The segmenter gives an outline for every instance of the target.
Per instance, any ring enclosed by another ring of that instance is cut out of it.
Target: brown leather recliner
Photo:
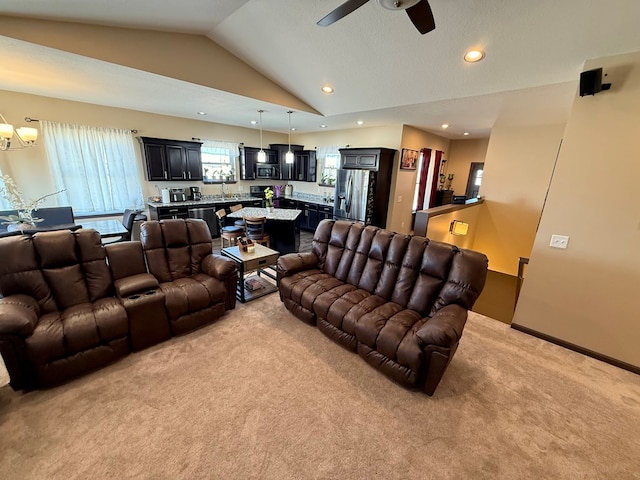
[[[404,386],[423,389],[429,395],[433,394],[456,350],[467,318],[467,310],[473,306],[485,283],[488,261],[485,255],[421,237],[400,234],[374,227],[351,222],[323,220],[315,232],[311,252],[285,255],[278,259],[277,268],[280,297],[287,309],[307,323],[316,324],[323,333],[349,350],[356,351],[369,363]]]
[[[0,239],[0,291],[6,298],[0,298],[0,350],[11,378],[11,386],[16,390],[55,385],[111,362],[125,355],[168,339],[172,333],[183,333],[215,319],[235,307],[237,272],[235,262],[213,253],[209,228],[203,220],[148,221],[144,232],[146,260],[140,242],[120,242],[103,247],[99,234],[93,230],[45,232]]]
[[[0,290],[5,297],[0,302],[0,349],[11,377],[11,385],[15,389],[54,385],[120,358],[129,352],[128,323],[126,311],[122,304],[114,295],[113,285],[99,234],[92,230],[80,230],[76,232],[65,231],[47,232],[6,238],[0,241]]]
[[[192,219],[176,219],[172,220],[148,221],[141,225],[141,241],[149,272],[160,282],[159,286],[165,298],[165,304],[173,334],[180,334],[198,327],[234,308],[236,301],[237,269],[236,264],[230,259],[212,254],[212,243],[209,229],[205,221]]]

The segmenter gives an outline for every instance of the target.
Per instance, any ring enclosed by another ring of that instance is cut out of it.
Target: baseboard
[[[596,359],[636,374],[640,375],[640,367],[627,363],[591,350],[551,336],[514,323],[512,323],[511,328],[560,346]]]

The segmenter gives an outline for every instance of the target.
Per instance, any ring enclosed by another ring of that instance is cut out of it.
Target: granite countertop
[[[308,194],[303,195],[294,193],[293,195],[285,195],[278,198],[283,199],[292,200],[320,205],[328,206],[333,208],[334,204],[333,199],[330,201],[325,200],[326,197],[320,195]]]
[[[288,209],[274,208],[270,214],[266,208],[246,207],[227,215],[228,218],[234,218],[239,219],[245,217],[266,217],[267,219],[289,221],[295,221],[301,212],[301,210],[293,209]]]
[[[189,200],[181,202],[172,202],[166,203],[149,201],[146,205],[157,208],[159,207],[200,206],[208,206],[220,204],[235,203],[241,203],[244,201],[260,201],[264,199],[257,197],[245,197],[241,198],[227,197],[206,197],[197,201],[193,200]]]

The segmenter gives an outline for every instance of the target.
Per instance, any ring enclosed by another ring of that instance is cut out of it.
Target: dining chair
[[[244,235],[244,228],[237,226],[225,226],[225,221],[226,213],[225,209],[221,209],[215,212],[218,219],[219,226],[219,230],[221,241],[221,248],[224,248],[224,242],[226,239],[229,243],[229,247],[236,243],[238,237]]]
[[[267,247],[270,247],[270,239],[269,234],[265,233],[266,217],[244,217],[246,232],[246,236],[250,239],[256,243],[259,243]]]

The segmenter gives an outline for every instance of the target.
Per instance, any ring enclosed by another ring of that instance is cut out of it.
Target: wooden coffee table
[[[239,273],[239,278],[236,297],[240,302],[245,303],[249,301],[277,291],[277,286],[262,277],[263,275],[276,281],[276,277],[264,269],[274,266],[279,256],[279,252],[263,246],[259,244],[255,244],[255,249],[252,253],[241,251],[238,246],[222,248],[221,254],[235,261],[238,267]],[[259,288],[251,290],[245,285],[245,281],[250,281]],[[248,279],[244,276],[251,271],[256,271],[256,275]]]

